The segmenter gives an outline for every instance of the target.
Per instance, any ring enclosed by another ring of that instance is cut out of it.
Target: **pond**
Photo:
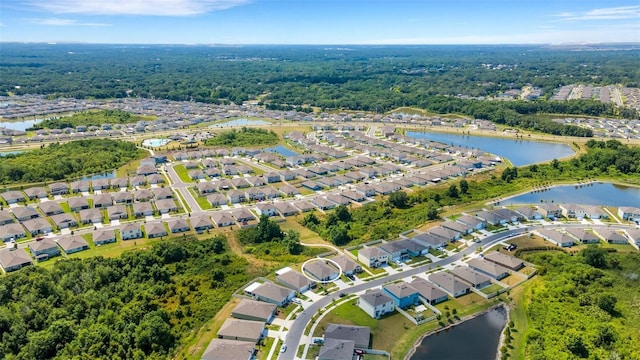
[[[13,130],[26,131],[26,129],[31,127],[43,121],[43,119],[33,119],[29,120],[13,121],[8,121],[0,122],[0,128],[4,128]]]
[[[406,135],[415,138],[422,138],[446,144],[451,144],[462,147],[469,148],[475,148],[509,159],[514,166],[521,166],[536,163],[565,158],[575,154],[572,148],[566,144],[527,140],[520,140],[505,138],[455,134],[428,132],[407,132]]]
[[[8,151],[4,152],[0,152],[0,157],[3,157],[11,155],[17,155],[22,153],[25,151]]]
[[[277,145],[277,146],[269,148],[264,149],[265,151],[273,153],[277,153],[281,155],[286,157],[289,156],[294,156],[299,155],[298,153],[282,145]]]
[[[499,205],[522,204],[537,204],[542,202],[569,203],[590,205],[621,206],[640,206],[640,187],[633,187],[604,182],[602,183],[592,183],[576,185],[558,186],[546,189],[537,190],[500,201]]]
[[[89,176],[85,176],[81,179],[84,180],[90,180],[107,179],[111,179],[116,177],[116,171],[111,171],[113,172],[108,172],[100,174],[96,174]]]
[[[262,120],[253,120],[241,118],[222,123],[211,125],[210,128],[216,128],[229,126],[230,127],[235,126],[239,126],[262,125],[269,125],[272,123]]]
[[[156,147],[163,146],[167,144],[172,140],[168,139],[160,139],[154,138],[152,139],[147,139],[143,140],[142,145],[145,146]]]
[[[448,330],[441,331],[432,335],[425,337],[412,356],[410,360],[457,360],[461,359],[478,360],[495,360],[497,354],[500,336],[503,328],[506,324],[507,318],[506,312],[503,307],[499,307],[472,319],[464,322]]]

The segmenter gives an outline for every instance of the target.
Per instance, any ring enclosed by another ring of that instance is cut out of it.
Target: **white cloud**
[[[101,15],[143,15],[166,16],[186,16],[195,15],[212,11],[223,10],[242,5],[247,3],[251,0],[31,0],[30,4],[35,7],[56,13],[71,13]]]
[[[557,14],[555,16],[568,21],[595,20],[609,20],[632,19],[640,19],[640,4],[635,6],[625,6],[596,9],[584,12],[565,12]]]
[[[31,19],[31,23],[40,25],[55,26],[83,26],[98,27],[111,26],[111,24],[99,23],[83,23],[72,19],[52,18],[47,18],[45,19]]]

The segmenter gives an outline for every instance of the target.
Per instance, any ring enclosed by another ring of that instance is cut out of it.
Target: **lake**
[[[215,124],[208,127],[213,128],[229,126],[240,126],[261,125],[270,125],[271,123],[266,121],[260,120],[252,120],[241,118],[242,119],[237,119],[225,122],[226,123]]]
[[[265,151],[273,153],[277,153],[281,155],[286,157],[289,156],[294,156],[299,155],[298,153],[282,145],[277,145],[277,146],[269,148],[264,149]]]
[[[82,177],[82,180],[90,180],[107,179],[111,179],[116,177],[116,171],[111,171],[113,172],[108,172],[100,174],[95,174],[90,176],[86,176]]]
[[[548,142],[479,136],[430,132],[414,132],[408,131],[405,136],[416,138],[422,138],[446,144],[452,144],[458,146],[472,149],[476,148],[501,157],[509,159],[514,166],[521,166],[536,163],[565,158],[576,154],[571,147],[566,144]]]
[[[500,201],[499,205],[522,204],[537,204],[543,202],[569,203],[593,205],[618,206],[640,206],[640,187],[633,187],[604,182],[602,183],[592,183],[577,185],[558,186],[542,190],[537,190],[511,198]]]
[[[507,318],[506,312],[503,307],[499,307],[470,320],[464,322],[448,330],[441,331],[424,338],[412,356],[410,360],[495,360],[502,330],[506,324]]]
[[[26,131],[26,129],[31,127],[34,125],[39,123],[43,121],[43,119],[32,119],[32,120],[10,121],[0,122],[0,128],[5,128],[15,130]]]

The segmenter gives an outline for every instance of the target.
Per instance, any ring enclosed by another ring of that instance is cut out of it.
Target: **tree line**
[[[70,116],[48,118],[26,130],[33,131],[43,129],[56,129],[75,128],[78,126],[84,126],[89,127],[91,126],[100,127],[104,124],[130,124],[142,120],[149,119],[139,115],[134,115],[128,112],[118,109],[111,110],[93,110],[76,113]]]

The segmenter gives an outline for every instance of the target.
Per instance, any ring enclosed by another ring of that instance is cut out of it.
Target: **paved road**
[[[340,293],[352,294],[379,286],[385,283],[397,280],[425,272],[438,266],[442,266],[450,264],[474,252],[478,246],[489,247],[509,237],[525,233],[527,229],[513,229],[489,236],[481,241],[449,257],[433,263],[405,270],[401,272],[363,283],[341,291]],[[288,351],[279,355],[278,360],[294,360],[296,353],[305,328],[313,316],[321,309],[328,305],[334,300],[340,299],[339,293],[334,293],[319,300],[311,304],[301,313],[299,313],[294,322],[290,327],[284,342],[288,347]]]

